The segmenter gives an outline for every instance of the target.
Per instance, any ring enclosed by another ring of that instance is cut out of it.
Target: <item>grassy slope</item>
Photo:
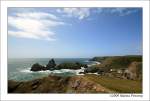
[[[131,63],[135,61],[140,62],[142,62],[142,56],[116,56],[112,57],[105,57],[105,59],[102,59],[104,60],[100,62],[102,63],[93,67],[101,67],[107,70],[111,69],[112,68],[118,69],[119,68],[127,68]],[[95,60],[97,59],[98,62],[102,57],[97,58],[99,57],[97,57]]]
[[[140,81],[126,80],[127,79],[112,78],[103,76],[91,75],[85,75],[85,77],[101,85],[102,85],[102,86],[114,91],[121,93],[142,93],[142,82]]]

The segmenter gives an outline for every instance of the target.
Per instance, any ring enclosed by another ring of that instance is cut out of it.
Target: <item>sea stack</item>
[[[55,61],[53,60],[55,59],[51,59],[46,66],[47,69],[50,70],[54,70],[56,65]]]

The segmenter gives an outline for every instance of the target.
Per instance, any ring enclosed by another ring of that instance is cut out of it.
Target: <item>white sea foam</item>
[[[100,64],[100,62],[95,61],[96,64]]]
[[[35,71],[30,71],[30,68],[27,68],[20,71],[20,72],[27,73],[35,73],[48,74],[59,74],[63,73],[61,74],[66,73],[71,73],[77,75],[84,75],[79,73],[82,72],[84,72],[84,69],[86,68],[82,67],[81,68],[81,69],[74,70],[72,69],[65,69],[55,70],[51,70],[39,71],[33,72]]]
[[[90,67],[92,67],[90,66],[101,64],[100,62],[94,61],[93,62],[93,63],[87,66]]]
[[[25,68],[27,69],[20,70],[20,72],[27,73],[31,73],[33,71],[30,71],[30,68]]]
[[[20,72],[27,73],[49,73],[52,72],[48,70],[42,71],[37,71],[35,72],[30,70],[30,68],[25,68],[27,69],[20,70]]]

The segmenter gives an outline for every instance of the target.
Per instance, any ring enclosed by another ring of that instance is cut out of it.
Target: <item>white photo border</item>
[[[1,1],[1,47],[1,65],[0,63],[1,74],[0,79],[1,77],[1,99],[4,100],[43,100],[90,100],[120,100],[118,101],[125,100],[144,100],[149,100],[149,83],[150,85],[149,78],[150,69],[149,64],[149,27],[150,29],[149,22],[149,1]],[[135,94],[138,95],[142,96],[140,97],[123,97],[117,96],[119,97],[114,97],[110,96],[113,94],[8,94],[7,89],[7,8],[9,7],[141,7],[143,10],[143,56],[143,94]]]

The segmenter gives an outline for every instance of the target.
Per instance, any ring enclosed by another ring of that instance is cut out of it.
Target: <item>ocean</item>
[[[30,71],[32,65],[36,63],[38,63],[45,66],[48,62],[51,59],[49,58],[23,58],[19,59],[8,59],[8,80],[25,81],[31,80],[43,77],[51,74],[52,75],[64,76],[68,76],[81,75],[78,73],[84,70],[84,68],[77,70],[64,69],[58,70],[48,71],[50,70],[45,71],[41,71],[35,72]],[[94,61],[89,61],[89,58],[54,58],[54,59],[57,65],[58,64],[65,62],[79,62],[84,64],[91,65],[98,63]]]

